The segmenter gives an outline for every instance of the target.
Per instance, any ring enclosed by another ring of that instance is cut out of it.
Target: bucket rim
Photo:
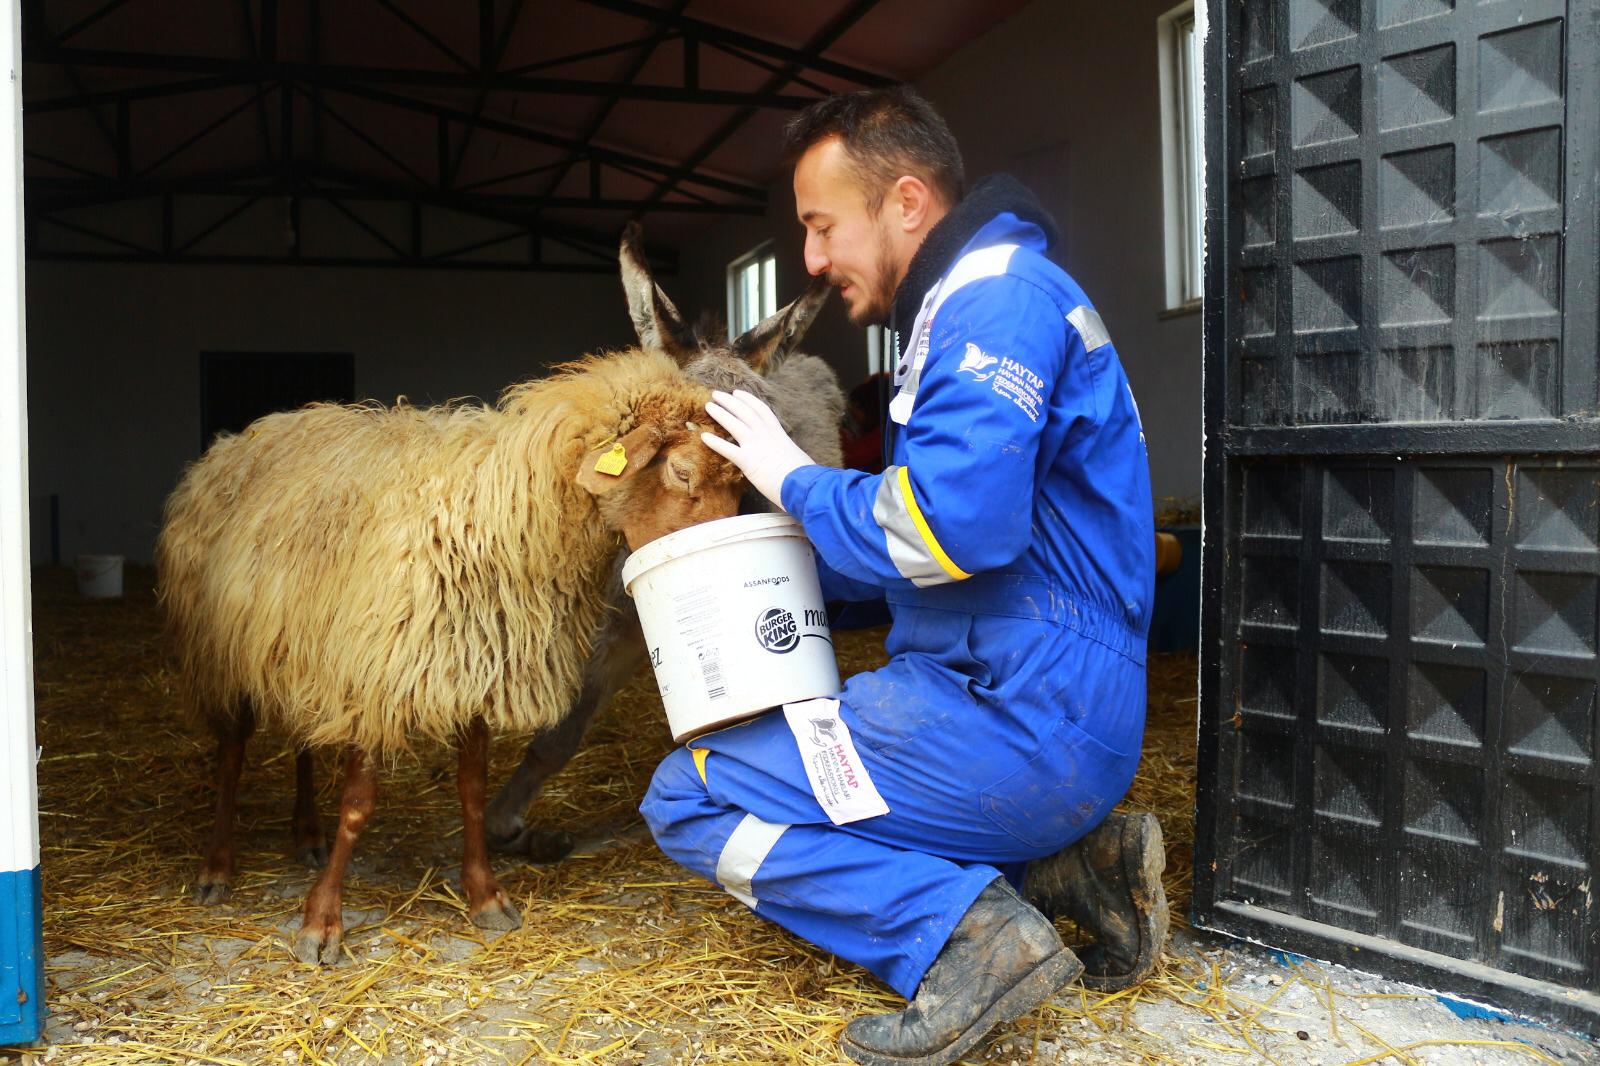
[[[802,524],[787,513],[761,513],[734,516],[693,525],[656,539],[629,555],[622,567],[621,578],[624,588],[630,595],[633,582],[645,573],[668,562],[727,543],[734,543],[777,537],[794,537],[806,539]]]

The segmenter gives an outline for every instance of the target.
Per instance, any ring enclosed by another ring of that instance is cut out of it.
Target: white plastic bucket
[[[123,579],[124,555],[80,554],[75,557],[77,590],[81,597],[93,599],[117,598],[123,595]]]
[[[627,558],[621,576],[625,587],[635,601],[673,738],[678,743],[782,704],[837,693],[840,682],[812,547],[798,522],[786,514],[742,515],[692,526],[649,543]]]

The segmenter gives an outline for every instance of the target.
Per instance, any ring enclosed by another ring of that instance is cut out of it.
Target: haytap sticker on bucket
[[[889,809],[876,788],[859,756],[847,725],[839,715],[839,700],[830,698],[817,698],[785,705],[783,709],[786,721],[795,738],[813,794],[834,824],[841,825],[889,813]]]

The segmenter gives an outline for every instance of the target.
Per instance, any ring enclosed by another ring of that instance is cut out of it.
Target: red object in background
[[[841,429],[841,441],[844,463],[847,468],[873,473],[881,472],[885,465],[882,453],[882,407],[886,392],[887,374],[879,373],[864,380],[851,390],[847,399],[845,422]]]
[[[858,435],[853,433],[847,428],[841,430],[841,441],[844,463],[847,468],[873,473],[880,473],[884,468],[882,453],[882,430],[880,425]]]

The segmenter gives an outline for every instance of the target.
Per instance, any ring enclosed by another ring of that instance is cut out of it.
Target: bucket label
[[[727,695],[717,637],[719,630],[719,611],[714,590],[704,589],[685,597],[677,604],[676,618],[677,628],[683,639],[687,650],[694,654],[696,664],[708,701],[724,700]],[[659,647],[652,652],[652,666],[660,667]],[[663,699],[667,691],[663,688]]]
[[[795,738],[813,794],[832,822],[839,825],[889,813],[889,809],[876,788],[858,754],[848,727],[839,713],[839,700],[830,698],[818,698],[784,705],[785,719]]]

